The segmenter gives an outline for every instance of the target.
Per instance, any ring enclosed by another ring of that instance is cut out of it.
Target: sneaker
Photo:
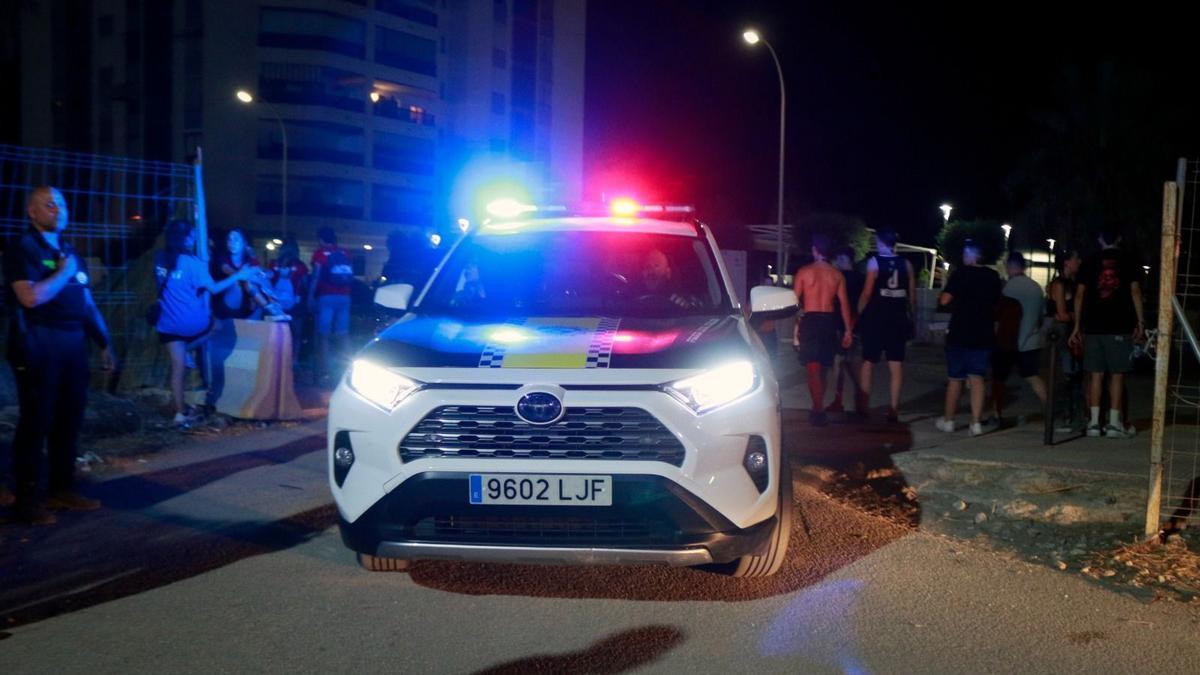
[[[178,429],[185,430],[189,429],[194,421],[195,419],[183,413],[176,413],[173,418],[172,422],[172,426]]]
[[[940,431],[947,433],[951,433],[955,431],[955,425],[953,420],[949,420],[944,418],[940,418],[935,423],[936,428]]]
[[[1136,436],[1136,429],[1131,425],[1125,428],[1115,425],[1109,424],[1104,427],[1104,434],[1106,438],[1123,439],[1132,438]]]
[[[1099,437],[1103,434],[1101,432],[1101,428],[1098,424],[1090,423],[1089,424],[1086,429],[1086,435],[1089,437]]]
[[[57,520],[56,516],[40,506],[36,506],[31,508],[18,510],[15,515],[15,521],[23,525],[36,526],[46,526],[55,524]]]
[[[77,511],[91,511],[99,509],[102,503],[98,500],[88,498],[77,492],[73,491],[59,491],[48,496],[43,505],[46,509]]]
[[[894,408],[889,408],[886,417],[886,422],[890,424],[898,424],[899,422],[898,411]]]
[[[969,430],[970,436],[975,437],[982,435],[984,432],[983,425],[978,422],[974,422],[970,424]]]

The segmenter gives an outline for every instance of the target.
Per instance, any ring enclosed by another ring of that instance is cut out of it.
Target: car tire
[[[777,507],[775,524],[764,552],[759,555],[746,555],[730,563],[726,568],[726,572],[730,577],[743,578],[768,577],[777,573],[785,561],[791,533],[794,508],[792,478],[790,466],[785,449],[781,449],[780,458],[779,499]]]
[[[374,572],[403,572],[409,570],[412,561],[405,559],[382,557],[359,553],[357,557],[359,563],[364,569]]]

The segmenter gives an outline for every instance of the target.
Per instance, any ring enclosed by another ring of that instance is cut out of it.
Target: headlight
[[[752,363],[742,361],[728,364],[695,376],[664,385],[664,390],[698,414],[703,413],[731,402],[752,391],[759,381]]]
[[[402,376],[367,360],[358,359],[353,362],[348,383],[352,389],[372,403],[389,413],[408,396],[420,387],[420,383]]]

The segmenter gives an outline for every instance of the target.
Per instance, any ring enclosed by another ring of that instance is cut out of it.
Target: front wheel
[[[408,570],[411,565],[411,561],[404,559],[382,557],[359,553],[357,557],[359,563],[364,569],[374,572],[403,572]]]
[[[786,449],[780,448],[779,495],[775,523],[765,550],[760,554],[746,555],[730,563],[727,572],[728,576],[743,578],[765,577],[775,575],[782,566],[785,559],[791,532],[794,506],[793,497],[792,475],[786,453]]]

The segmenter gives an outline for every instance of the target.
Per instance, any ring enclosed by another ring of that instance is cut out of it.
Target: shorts
[[[969,376],[986,377],[992,350],[988,349],[981,349],[947,345],[945,351],[947,366],[947,375],[949,380],[962,380]]]
[[[992,355],[993,377],[998,381],[1006,381],[1010,376],[1015,365],[1019,376],[1026,379],[1037,376],[1039,372],[1041,349],[1037,350],[1019,351],[996,350]]]
[[[171,342],[183,342],[189,344],[207,336],[212,330],[216,320],[210,317],[208,325],[205,329],[200,332],[193,335],[187,336],[162,332],[158,332],[158,341],[162,344],[167,344]]]
[[[831,312],[807,312],[800,318],[799,335],[799,360],[804,363],[819,363],[824,366],[832,366],[835,353],[839,344],[838,339],[839,317]]]
[[[1133,350],[1132,338],[1128,335],[1089,335],[1085,336],[1084,346],[1083,369],[1089,372],[1121,374],[1131,372],[1133,368],[1133,363],[1131,357]]]
[[[350,295],[323,295],[316,298],[316,334],[321,335],[347,335],[349,331]]]
[[[882,355],[886,354],[886,360],[896,362],[904,361],[906,354],[906,344],[908,340],[908,329],[898,329],[892,326],[892,329],[882,328],[875,328],[861,331],[863,359],[871,363],[878,363]]]

